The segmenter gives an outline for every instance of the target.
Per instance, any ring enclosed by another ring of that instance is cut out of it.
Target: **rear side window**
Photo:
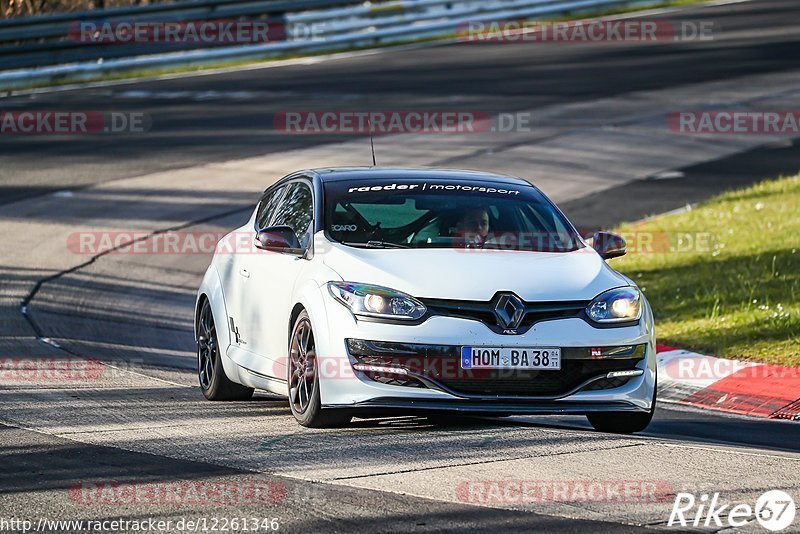
[[[273,226],[287,225],[295,232],[302,249],[307,246],[312,232],[311,225],[313,217],[313,198],[309,186],[303,182],[296,182],[287,186],[286,193],[277,208],[272,222]]]
[[[283,192],[286,188],[283,186],[278,188],[263,199],[260,204],[256,219],[257,228],[261,229],[265,228],[269,223]]]

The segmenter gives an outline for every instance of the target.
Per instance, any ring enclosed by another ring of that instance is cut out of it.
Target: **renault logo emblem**
[[[494,310],[498,323],[502,328],[514,330],[518,328],[525,314],[525,308],[524,304],[520,298],[513,294],[503,294],[498,300]]]

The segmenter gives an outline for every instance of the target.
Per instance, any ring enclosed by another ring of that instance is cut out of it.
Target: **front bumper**
[[[461,318],[435,316],[417,325],[389,324],[356,320],[346,307],[326,298],[327,330],[317,339],[321,369],[320,386],[323,406],[327,408],[351,408],[361,410],[388,410],[455,411],[485,413],[550,414],[650,410],[656,383],[655,360],[655,339],[651,313],[646,303],[642,319],[638,324],[614,328],[595,328],[585,321],[574,318],[549,320],[537,323],[522,335],[499,335],[481,322]],[[561,347],[563,368],[559,371],[532,371],[488,373],[478,377],[460,374],[459,352],[462,345],[496,347]],[[599,358],[591,358],[591,348],[635,347],[636,353],[623,357],[604,354]],[[608,378],[608,372],[635,371],[635,376]],[[353,365],[371,364],[384,371],[359,371]],[[407,372],[401,375],[391,370],[398,367],[405,368]]]
[[[342,408],[368,412],[399,411],[409,411],[429,413],[446,412],[458,412],[466,414],[496,415],[565,415],[574,414],[583,415],[588,413],[607,412],[647,412],[647,410],[628,402],[621,401],[604,403],[596,402],[591,403],[566,401],[557,403],[528,401],[484,401],[462,400],[455,401],[447,400],[424,400],[402,397],[383,397],[348,405],[328,405],[327,408]]]

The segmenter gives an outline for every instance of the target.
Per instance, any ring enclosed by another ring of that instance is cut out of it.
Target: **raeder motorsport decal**
[[[403,184],[392,183],[388,185],[371,185],[352,187],[348,188],[348,193],[388,191],[457,191],[478,192],[482,193],[516,195],[520,194],[520,190],[473,185],[451,184],[433,184],[425,183]]]

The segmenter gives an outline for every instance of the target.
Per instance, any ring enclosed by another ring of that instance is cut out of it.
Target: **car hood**
[[[510,291],[527,301],[552,301],[589,300],[608,289],[629,285],[628,280],[608,266],[593,249],[587,247],[567,253],[500,251],[453,249],[363,249],[332,243],[323,251],[324,263],[340,275],[343,280],[385,286],[421,298],[432,298],[488,301],[499,291]]]

